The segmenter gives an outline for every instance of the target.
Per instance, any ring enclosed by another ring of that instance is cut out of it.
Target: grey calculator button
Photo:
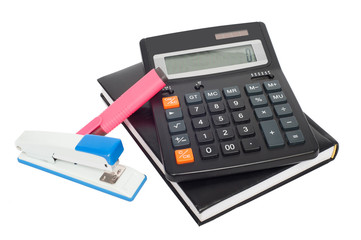
[[[294,131],[286,132],[286,136],[289,144],[291,145],[295,145],[304,143],[305,141],[304,137],[301,131],[302,130],[296,130]]]
[[[211,144],[213,145],[200,146],[200,152],[202,159],[208,159],[215,158],[219,156],[218,149],[215,145]]]
[[[287,99],[284,93],[281,91],[282,92],[278,92],[269,94],[269,98],[272,104],[278,104],[287,102]]]
[[[196,105],[192,105],[188,107],[189,115],[190,113],[191,117],[200,116],[204,115],[206,113],[205,110],[204,106],[202,104],[198,104]]]
[[[280,121],[282,127],[285,131],[297,129],[299,126],[299,125],[296,118],[293,116],[289,117],[281,118]]]
[[[241,153],[240,152],[240,148],[238,143],[234,142],[224,142],[226,143],[221,143],[221,148],[223,155],[227,156],[228,155],[232,155]]]
[[[245,85],[245,89],[248,95],[254,95],[261,94],[263,91],[261,85],[258,83],[254,83],[250,84],[247,84]]]
[[[266,97],[262,94],[261,95],[257,95],[253,96],[250,97],[250,100],[252,107],[260,107],[267,106],[268,104]]]
[[[208,107],[211,113],[220,113],[225,111],[225,107],[223,103],[221,102],[210,102],[212,103],[208,103]]]
[[[219,90],[218,89],[214,89],[212,90],[208,90],[204,91],[204,95],[206,99],[207,102],[212,101],[222,100],[221,99],[221,95]]]
[[[166,112],[166,117],[168,121],[178,120],[183,118],[182,112],[180,108],[174,108],[172,109],[167,109]]]
[[[260,122],[260,125],[263,132],[264,136],[266,140],[267,146],[270,148],[274,148],[284,146],[284,141],[282,137],[281,133],[275,120],[266,120],[268,121],[264,121]]]
[[[278,80],[273,80],[271,81],[267,81],[263,83],[265,84],[263,84],[266,91],[267,92],[271,92],[280,91],[281,89],[281,88],[280,84]]]
[[[276,113],[278,117],[283,117],[292,115],[293,112],[292,111],[291,107],[287,102],[286,104],[276,105],[274,108]]]
[[[232,98],[240,97],[241,95],[240,91],[238,87],[239,86],[231,86],[233,87],[229,87],[223,88],[223,92],[225,96],[227,99]]]
[[[271,107],[263,107],[261,108],[257,108],[253,111],[255,111],[255,114],[258,120],[266,120],[271,119],[273,118],[273,114],[271,109],[269,108]]]
[[[195,93],[191,93],[185,94],[185,100],[187,104],[191,104],[200,103],[202,102],[201,94],[198,92],[193,92]]]
[[[245,107],[244,101],[243,100],[239,98],[234,98],[236,99],[230,99],[227,101],[228,103],[229,108],[233,111],[236,110],[244,109]]]
[[[192,123],[194,128],[198,130],[199,129],[204,129],[209,127],[210,125],[210,124],[207,118],[205,117],[199,117],[201,118],[196,118],[192,119]]]
[[[168,125],[170,133],[173,134],[177,133],[184,132],[186,131],[186,127],[184,121],[182,120],[177,121],[169,122]]]
[[[188,146],[190,145],[190,141],[188,135],[189,134],[179,134],[181,135],[176,135],[172,136],[172,143],[174,147],[183,147]]]

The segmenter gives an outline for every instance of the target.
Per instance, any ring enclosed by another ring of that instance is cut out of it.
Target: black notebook
[[[334,159],[338,150],[338,142],[307,116],[306,117],[317,140],[319,145],[319,155],[314,159],[302,162],[295,165],[288,166],[258,171],[213,178],[176,183],[168,181],[165,177],[158,143],[150,104],[147,102],[136,112],[126,120],[123,124],[164,180],[198,224],[201,225],[218,217],[237,207],[242,205],[295,179],[327,163]],[[142,62],[98,79],[98,81],[103,89],[101,96],[105,102],[109,105],[145,74]]]

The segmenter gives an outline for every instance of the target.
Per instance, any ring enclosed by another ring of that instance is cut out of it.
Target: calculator
[[[281,69],[265,26],[262,22],[248,23],[208,28],[170,34],[142,39],[140,43],[145,70],[149,71],[153,68],[161,68],[169,79],[166,87],[151,100],[151,104],[166,177],[171,181],[179,182],[271,168],[287,165],[314,158],[318,155],[318,145],[300,106]]]

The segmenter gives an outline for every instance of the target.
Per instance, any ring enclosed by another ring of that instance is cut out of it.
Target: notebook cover
[[[200,213],[212,206],[265,180],[285,170],[288,166],[259,171],[212,178],[178,183]],[[97,80],[105,91],[114,101],[117,98],[145,74],[142,62],[130,67],[103,77]],[[136,112],[128,118],[129,121],[145,141],[156,156],[161,160],[160,155],[160,150],[158,145],[154,122],[150,103],[148,101]],[[204,221],[200,221],[184,200],[166,178],[162,172],[155,163],[151,160],[151,156],[145,150],[142,145],[134,136],[125,124],[123,124],[167,184],[199,225],[203,224],[212,220],[241,205],[242,205],[307,173],[323,165],[331,160],[325,161],[284,181],[277,185],[236,205],[231,207],[220,213]],[[320,152],[333,146],[338,143],[328,134],[306,115],[306,116],[319,143]],[[109,105],[109,103],[105,97],[101,95],[104,101]]]

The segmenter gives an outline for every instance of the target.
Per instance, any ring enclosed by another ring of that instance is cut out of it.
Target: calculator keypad
[[[183,96],[175,96],[163,98],[163,105],[174,150],[177,164],[194,163],[193,151],[198,151],[203,160],[216,159],[221,155],[225,156],[236,155],[241,153],[250,154],[260,151],[264,145],[270,149],[279,148],[287,144],[291,146],[305,143],[305,139],[296,119],[278,80],[273,80],[262,83],[258,82],[243,85],[246,96],[241,93],[239,86],[232,86],[219,89],[204,90],[203,93],[199,92],[194,92],[188,93]],[[192,126],[186,126],[184,112],[188,108],[188,113]],[[184,97],[187,106],[180,106],[178,97]],[[196,143],[192,143],[190,139],[189,134],[195,135]],[[245,100],[250,103],[251,108],[246,107]]]

